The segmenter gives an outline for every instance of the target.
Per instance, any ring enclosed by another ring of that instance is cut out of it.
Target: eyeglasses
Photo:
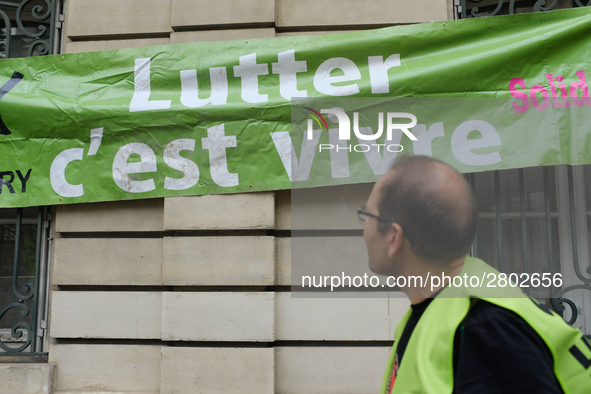
[[[357,207],[357,213],[360,224],[364,225],[367,221],[367,218],[370,217],[375,219],[381,222],[388,223],[394,223],[394,221],[392,220],[383,218],[376,215],[374,215],[363,210],[363,207],[359,207],[358,209]]]

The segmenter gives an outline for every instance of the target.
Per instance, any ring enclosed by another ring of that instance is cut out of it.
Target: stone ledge
[[[105,344],[93,345],[52,343],[49,347],[50,360],[58,365],[55,377],[55,389],[57,393],[80,393],[91,392],[95,394],[100,392],[109,393],[155,393],[160,391],[160,379],[161,347],[150,345],[111,345]]]
[[[54,378],[55,364],[43,363],[44,364],[30,363],[0,363],[0,382],[3,382],[0,386],[0,394],[48,394],[52,393],[53,382]]]

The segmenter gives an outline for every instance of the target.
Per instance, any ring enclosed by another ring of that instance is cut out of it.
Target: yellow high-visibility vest
[[[478,298],[514,312],[532,327],[546,344],[554,359],[554,373],[565,394],[591,394],[591,343],[579,330],[568,325],[561,317],[527,296],[519,288],[508,286],[499,287],[497,282],[485,281],[482,287],[446,287],[430,304],[424,312],[412,333],[404,354],[404,362],[399,366],[392,393],[408,393],[437,394],[452,393],[454,385],[453,357],[454,339],[456,331],[467,315],[471,304],[470,297]],[[465,277],[476,276],[480,278],[498,278],[499,272],[480,260],[467,256],[462,270],[459,276]],[[395,329],[395,340],[384,378],[381,393],[386,394],[392,373],[396,351],[397,341],[401,336],[411,313],[410,308]],[[497,287],[487,287],[497,283]]]

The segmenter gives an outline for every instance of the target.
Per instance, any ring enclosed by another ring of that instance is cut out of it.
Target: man
[[[430,283],[402,289],[410,300],[411,308],[396,328],[394,345],[382,387],[382,393],[584,393],[591,393],[591,346],[579,331],[567,325],[560,317],[514,288],[500,286],[494,289],[503,293],[492,293],[487,288],[465,285],[454,288],[449,282],[456,276],[466,278],[499,275],[495,270],[478,259],[466,256],[475,236],[477,217],[476,204],[470,188],[461,174],[441,161],[425,156],[406,156],[398,159],[392,167],[374,186],[366,205],[357,212],[364,225],[364,234],[371,270],[379,274],[396,276],[449,277],[447,283],[431,289]]]

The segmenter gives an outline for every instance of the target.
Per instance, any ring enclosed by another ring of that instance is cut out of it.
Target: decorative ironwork
[[[473,6],[471,9],[471,17],[492,16],[497,15],[501,9],[504,4],[504,0],[499,0],[496,8],[492,12],[481,15],[479,13],[481,9],[477,6]],[[466,18],[467,0],[462,0],[462,18]],[[510,0],[510,6],[513,10],[515,0]],[[475,4],[481,3],[481,0],[473,0],[469,3],[477,3]]]
[[[7,245],[9,241],[14,241],[14,254],[11,279],[12,302],[0,309],[0,327],[8,327],[9,332],[0,337],[0,356],[26,355],[43,356],[48,355],[38,351],[39,345],[37,341],[39,286],[39,276],[43,237],[43,208],[38,209],[36,222],[23,219],[23,209],[19,208],[17,212],[16,223],[12,225],[3,225],[2,236],[3,246]],[[24,233],[24,226],[29,226],[28,238]],[[10,291],[3,292],[3,298],[10,296]],[[22,283],[23,275],[26,282],[19,284],[19,279]],[[27,240],[30,245],[23,245]]]
[[[45,338],[43,334],[47,310],[47,289],[46,285],[47,267],[41,264],[41,256],[47,256],[48,250],[45,241],[49,235],[44,220],[47,209],[38,208],[35,215],[35,208],[0,210],[0,291],[0,356],[26,355],[31,356],[47,356],[43,352]],[[61,28],[60,16],[58,11],[61,7],[62,0],[0,0],[0,58],[30,57],[56,53],[59,35],[56,30]],[[10,134],[9,129],[1,127],[0,134]],[[18,78],[20,74],[16,73],[13,77]]]
[[[460,0],[460,6],[461,10],[458,11],[458,17],[462,19],[473,17],[481,17],[528,12],[539,12],[567,8],[591,6],[591,0],[519,0]]]
[[[567,323],[571,325],[575,323],[577,319],[579,314],[579,310],[576,305],[573,301],[567,298],[561,297],[566,293],[578,289],[582,289],[591,290],[590,286],[582,285],[573,285],[561,290],[557,295],[558,298],[551,298],[551,304],[554,309],[560,313],[564,313],[566,309],[564,305],[565,303],[570,307],[571,316]]]
[[[564,8],[581,7],[591,6],[591,0],[498,0],[456,0],[456,17],[460,19],[481,17],[528,12],[541,12]],[[563,297],[567,293],[577,290],[584,290],[591,291],[591,277],[586,277],[583,273],[580,266],[574,195],[574,184],[572,167],[568,169],[568,175],[570,216],[574,271],[577,277],[582,283],[570,285],[563,288],[555,294],[551,294],[550,302],[552,307],[560,313],[564,313],[567,305],[570,310],[569,324],[574,324],[581,312],[573,300]],[[545,211],[546,216],[548,269],[552,272],[552,265],[554,260],[552,244],[551,216],[548,198],[551,192],[548,188],[549,183],[547,169],[544,167]],[[520,172],[520,193],[524,259],[524,265],[527,273],[528,266],[526,243],[526,234],[523,188],[524,181],[522,172]],[[498,209],[499,203],[497,199],[497,231],[500,231],[501,224],[500,213]],[[501,236],[497,233],[499,254],[502,257]],[[495,190],[498,190],[498,172],[495,179]],[[591,265],[586,270],[586,274],[591,274]],[[502,260],[499,256],[499,266],[502,271]],[[474,244],[474,254],[476,249]]]
[[[551,4],[547,5],[549,6],[544,6],[547,2],[547,0],[537,0],[534,6],[534,12],[547,11],[549,11],[555,9],[557,2],[557,0],[552,0]]]
[[[576,290],[584,290],[591,291],[591,277],[586,277],[583,273],[581,269],[579,257],[578,236],[575,207],[574,192],[574,179],[572,167],[568,169],[569,196],[570,214],[572,239],[573,259],[574,272],[579,280],[584,283],[568,286],[560,290],[552,300],[552,305],[558,312],[564,312],[566,308],[563,304],[567,304],[570,308],[571,316],[568,322],[571,325],[575,323],[579,314],[579,310],[576,305],[572,300],[562,297],[567,293]],[[591,265],[586,268],[586,274],[591,274]]]
[[[3,22],[3,26],[0,31],[0,36],[3,36],[4,41],[0,47],[0,58],[22,57],[26,57],[51,54],[54,53],[54,39],[56,27],[56,0],[24,0],[18,1],[0,1],[0,23]]]

